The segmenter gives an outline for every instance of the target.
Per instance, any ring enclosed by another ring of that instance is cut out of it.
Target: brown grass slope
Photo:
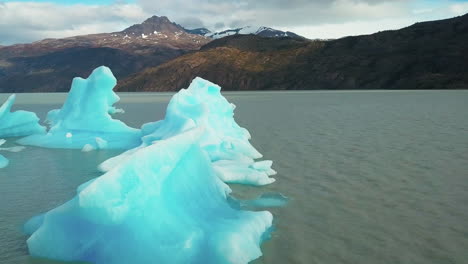
[[[226,90],[289,90],[312,89],[468,89],[468,15],[450,19],[420,23],[399,30],[380,32],[376,34],[343,38],[331,41],[321,41],[301,40],[285,38],[279,39],[264,38],[257,36],[232,36],[210,42],[199,51],[187,54],[162,64],[132,75],[119,83],[118,91],[175,91],[187,86],[194,77],[199,76],[219,84]]]

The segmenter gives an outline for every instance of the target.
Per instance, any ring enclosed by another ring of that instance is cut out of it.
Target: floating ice
[[[22,146],[13,146],[15,147],[4,148],[0,148],[1,151],[18,152],[24,149],[24,147]],[[0,155],[0,168],[4,168],[5,167],[9,164],[9,160],[4,157],[5,156]],[[6,140],[2,139],[0,139],[0,146],[2,146],[5,142],[6,144]]]
[[[4,157],[5,156],[0,155],[0,168],[4,168],[5,167],[9,164],[9,160]],[[1,139],[0,140],[0,146],[4,144],[6,141],[7,140]]]
[[[164,120],[146,124],[142,126],[143,144],[139,147],[128,151],[106,161],[99,166],[102,171],[107,171],[129,157],[138,150],[159,141],[172,137],[195,127],[204,127],[205,131],[200,140],[200,145],[208,154],[212,162],[216,173],[223,181],[231,183],[240,183],[256,185],[264,185],[276,181],[268,176],[276,174],[271,168],[272,161],[255,162],[254,159],[261,158],[261,154],[249,143],[250,135],[248,131],[237,124],[233,118],[235,106],[231,104],[221,95],[219,86],[200,78],[195,78],[188,89],[183,89],[173,96],[169,103]]]
[[[5,167],[8,166],[9,162],[9,160],[4,157],[5,156],[0,155],[0,169]]]
[[[51,110],[46,117],[51,127],[47,134],[43,135],[33,135],[22,139],[17,142],[26,145],[30,145],[53,148],[68,148],[81,149],[88,144],[95,149],[107,148],[112,149],[127,149],[135,147],[141,144],[140,138],[141,134],[139,130],[128,126],[119,120],[112,119],[111,115],[123,111],[120,109],[116,109],[113,105],[121,99],[112,91],[116,84],[116,80],[109,68],[102,66],[93,71],[88,79],[78,78],[74,78],[71,89],[65,102],[61,109]]]
[[[261,256],[260,245],[272,223],[272,215],[268,212],[253,212],[234,209],[228,204],[227,195],[231,190],[216,175],[212,163],[206,153],[199,145],[200,140],[207,135],[200,127],[165,139],[160,139],[157,143],[137,150],[122,163],[103,175],[80,186],[75,197],[66,203],[42,215],[32,218],[25,226],[25,231],[32,234],[27,242],[31,255],[67,261],[86,261],[97,264],[160,263],[246,263]]]
[[[14,103],[16,98],[16,94],[12,94],[7,100],[0,108],[0,137],[4,138],[9,137],[15,137],[26,136],[30,135],[35,134],[45,133],[45,128],[39,124],[39,119],[35,113],[26,111],[19,111],[11,112],[11,109]]]

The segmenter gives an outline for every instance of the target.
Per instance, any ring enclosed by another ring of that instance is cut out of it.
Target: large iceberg
[[[11,112],[11,109],[14,103],[16,98],[16,94],[12,94],[7,100],[0,108],[0,138],[26,136],[34,134],[41,134],[45,133],[45,127],[39,125],[39,119],[35,113],[21,110],[19,111]]]
[[[227,199],[230,189],[217,176],[207,152],[199,146],[208,133],[201,128],[195,128],[164,139],[159,139],[156,143],[137,150],[123,162],[103,175],[80,186],[75,197],[66,203],[42,215],[32,218],[25,226],[25,231],[31,235],[27,242],[31,255],[67,261],[78,260],[97,264],[160,263],[246,263],[261,256],[260,245],[272,224],[272,214],[266,211],[256,212],[238,210],[230,206]]]
[[[61,109],[56,109],[49,112],[47,116],[47,121],[50,125],[49,133],[42,135],[34,135],[18,140],[20,144],[52,148],[95,149],[129,149],[137,146],[141,144],[140,140],[141,136],[140,130],[129,127],[121,121],[113,119],[110,115],[123,111],[112,106],[121,99],[113,91],[117,81],[109,68],[102,66],[93,71],[87,80],[79,77],[73,79],[72,86],[65,102]]]
[[[138,148],[132,149],[106,161],[99,166],[102,171],[107,171],[131,156],[140,149],[197,127],[204,127],[204,132],[200,139],[200,145],[207,153],[219,178],[228,183],[241,183],[255,185],[264,185],[276,181],[268,176],[277,174],[271,167],[272,161],[254,161],[263,156],[249,143],[250,135],[246,129],[239,126],[234,119],[234,105],[230,103],[221,95],[219,86],[201,78],[195,78],[187,89],[183,89],[173,96],[169,103],[164,120],[146,124],[142,126],[143,142]]]

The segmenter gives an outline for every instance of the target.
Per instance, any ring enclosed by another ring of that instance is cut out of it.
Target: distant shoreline
[[[323,94],[330,93],[328,94],[351,93],[408,93],[431,92],[468,92],[468,88],[466,89],[443,89],[413,90],[338,90],[280,90],[258,91],[220,91],[227,96],[250,96],[254,94],[262,95],[273,94],[283,94],[287,95],[302,94]],[[53,93],[15,93],[18,95],[15,105],[28,104],[52,104],[50,103],[62,104],[69,93],[57,92]],[[158,96],[163,101],[169,100],[176,92],[116,92],[121,98],[120,103],[143,102],[141,103],[158,101]],[[131,100],[132,95],[137,96],[145,95],[146,94],[151,96],[144,100],[140,99],[135,101]],[[0,93],[0,104],[4,102],[12,93]],[[51,99],[51,94],[54,97]]]

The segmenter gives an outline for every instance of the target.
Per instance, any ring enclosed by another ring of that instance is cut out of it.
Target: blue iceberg
[[[4,168],[5,167],[9,164],[9,160],[5,158],[5,157],[0,154],[0,168]],[[4,144],[6,141],[4,139],[0,139],[0,146]]]
[[[93,149],[129,149],[137,146],[141,144],[140,140],[141,136],[140,130],[129,127],[121,121],[113,119],[111,115],[123,111],[112,106],[121,99],[113,91],[117,81],[109,68],[102,66],[93,71],[88,79],[78,78],[74,78],[71,89],[65,102],[61,109],[51,110],[47,116],[47,122],[51,125],[47,134],[29,136],[18,141],[21,144],[52,148]]]
[[[45,133],[45,127],[39,125],[39,119],[35,113],[21,110],[19,111],[11,112],[11,109],[14,103],[16,98],[16,94],[12,94],[7,100],[0,108],[0,138],[13,137],[17,137],[26,136],[34,134],[41,134]]]
[[[272,214],[266,211],[256,212],[238,210],[230,206],[227,199],[230,189],[216,174],[211,159],[204,148],[199,145],[209,132],[202,128],[194,128],[165,139],[160,139],[155,143],[136,150],[121,163],[103,175],[78,187],[76,196],[64,204],[46,213],[33,218],[25,224],[25,231],[31,234],[27,242],[30,255],[67,261],[86,261],[97,264],[160,263],[246,263],[261,256],[260,245],[265,238],[272,223]]]
[[[136,151],[194,128],[203,127],[204,131],[199,143],[201,147],[205,150],[213,164],[214,170],[220,179],[229,183],[239,183],[255,185],[264,185],[276,181],[268,176],[277,174],[271,167],[273,161],[254,161],[263,156],[249,143],[250,133],[246,129],[239,126],[234,119],[234,112],[235,106],[227,101],[221,94],[219,86],[201,78],[195,78],[187,89],[183,89],[173,96],[169,103],[164,120],[146,124],[142,126],[143,142],[141,146],[123,153],[102,163],[99,168],[103,171],[107,171],[131,156]]]
[[[9,164],[9,160],[4,157],[5,156],[0,155],[0,169],[5,167]]]
[[[4,148],[0,148],[0,152],[1,151],[18,152],[24,149],[24,147],[22,146],[13,146],[15,147]],[[9,160],[4,157],[5,156],[0,155],[0,168],[4,168],[5,167],[9,164]],[[2,146],[5,142],[6,144],[6,140],[2,139],[0,139],[0,146]]]

